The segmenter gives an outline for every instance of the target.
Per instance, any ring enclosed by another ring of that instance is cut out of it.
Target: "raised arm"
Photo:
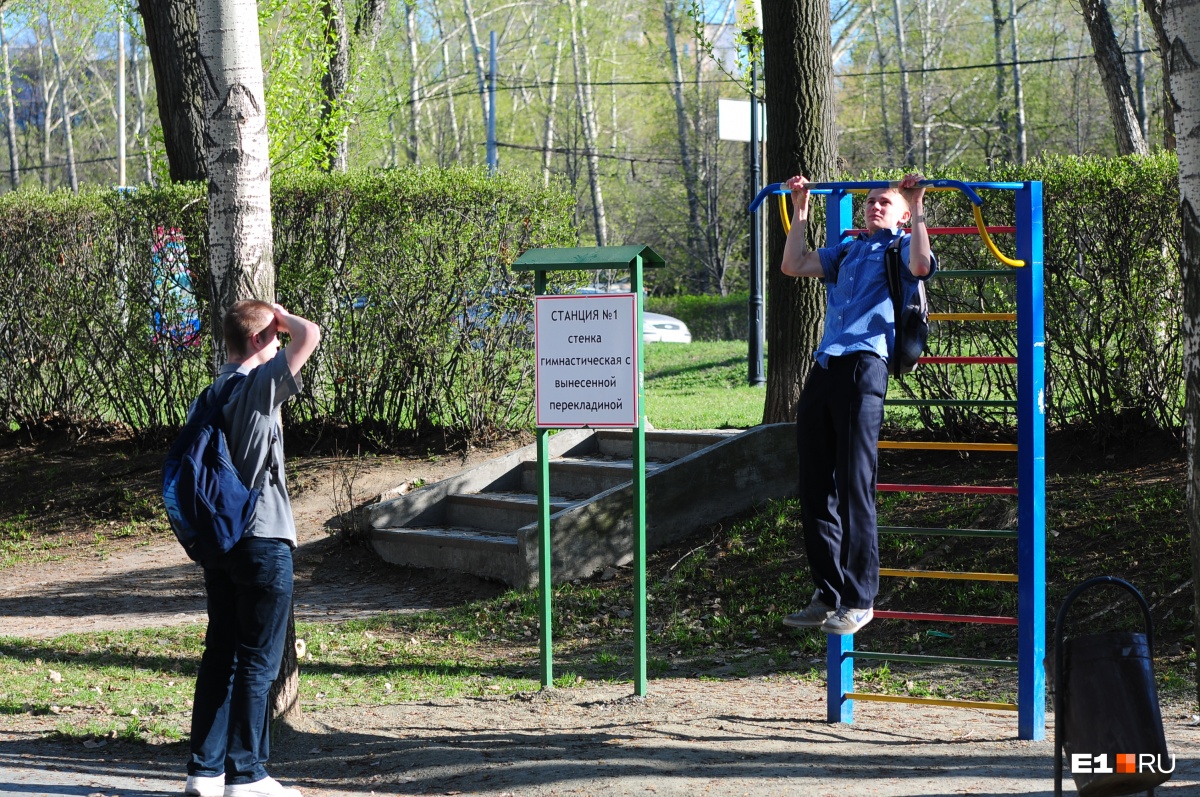
[[[320,343],[321,331],[317,324],[287,311],[280,304],[274,304],[275,319],[280,332],[286,332],[290,337],[290,341],[284,350],[289,369],[293,376],[297,375]]]
[[[780,269],[787,275],[797,277],[823,277],[824,273],[817,252],[808,250],[806,236],[809,211],[809,192],[807,186],[809,182],[804,176],[795,176],[786,181],[785,185],[791,192],[794,209],[791,227],[786,240]]]
[[[918,184],[923,178],[920,174],[907,174],[901,182],[900,187],[908,196],[911,216],[910,225],[911,235],[908,268],[915,277],[924,277],[930,273],[932,259],[930,242],[924,214],[923,201],[926,188]]]

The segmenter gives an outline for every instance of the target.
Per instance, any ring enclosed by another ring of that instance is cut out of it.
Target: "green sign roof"
[[[646,245],[624,245],[624,246],[530,249],[520,256],[513,265],[514,270],[521,271],[574,270],[599,269],[625,269],[632,268],[637,257],[641,255],[643,267],[661,267],[665,265],[663,258]]]

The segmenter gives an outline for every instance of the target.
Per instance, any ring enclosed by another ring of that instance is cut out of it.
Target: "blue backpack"
[[[218,395],[210,385],[199,397],[191,417],[168,453],[163,470],[163,499],[171,526],[177,538],[191,559],[200,562],[226,554],[241,538],[254,512],[262,487],[261,483],[252,489],[246,487],[230,456],[223,424],[223,410],[235,386],[245,375],[233,374],[228,377]]]

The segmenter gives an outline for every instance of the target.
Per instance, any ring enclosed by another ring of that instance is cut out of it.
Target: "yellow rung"
[[[881,702],[934,705],[958,708],[966,708],[1009,711],[1016,711],[1019,707],[1015,704],[1007,703],[916,697],[884,695],[872,693],[847,692],[843,695],[847,699],[874,702]]]
[[[1016,312],[1011,313],[929,313],[929,321],[1016,321]]]
[[[879,572],[881,576],[959,580],[990,581],[1017,583],[1018,578],[1017,574],[972,572],[930,571],[884,568],[880,568]]]
[[[964,451],[1016,452],[1018,449],[1017,444],[1007,443],[942,442],[906,441],[878,441],[878,449],[885,449],[942,450]]]

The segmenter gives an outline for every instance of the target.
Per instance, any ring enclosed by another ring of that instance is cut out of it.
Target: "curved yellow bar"
[[[1017,444],[1007,443],[951,442],[901,441],[890,441],[881,440],[876,444],[879,449],[939,450],[950,451],[969,451],[1016,452],[1018,448]]]
[[[785,233],[785,235],[790,233],[791,225],[787,207],[787,194],[778,194],[778,203],[780,216]]]
[[[1019,710],[1016,704],[1007,703],[931,698],[898,696],[869,693],[848,692],[843,695],[846,699],[870,702],[885,702],[915,704],[923,704],[962,708],[1013,711]]]
[[[1025,266],[1025,260],[1012,259],[1007,257],[999,251],[986,229],[982,214],[982,210],[980,206],[972,205],[973,212],[980,235],[988,248],[994,256],[1003,263],[1009,266],[1016,267],[1021,267]]]
[[[1018,582],[1018,576],[1014,574],[974,572],[932,571],[885,568],[880,568],[879,574],[883,576],[913,578],[923,578],[961,580],[989,581],[1006,582],[1014,583]]]

